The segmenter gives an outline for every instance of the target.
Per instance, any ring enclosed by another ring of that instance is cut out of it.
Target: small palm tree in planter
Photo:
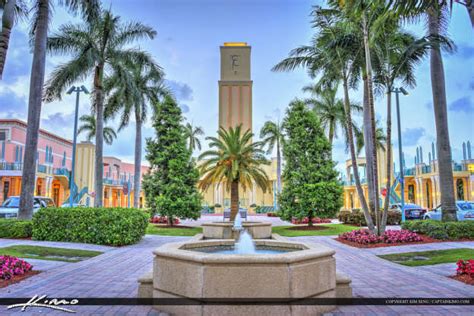
[[[227,130],[221,127],[218,132],[218,137],[208,137],[210,150],[203,153],[199,156],[199,160],[204,161],[200,167],[201,179],[199,185],[201,189],[206,190],[212,185],[218,183],[225,183],[226,187],[231,193],[231,215],[230,220],[233,221],[237,214],[239,206],[239,185],[241,185],[244,191],[248,188],[252,187],[254,182],[258,186],[265,192],[268,187],[269,180],[261,165],[270,163],[265,157],[261,142],[252,142],[253,133],[249,130],[242,133],[242,126],[240,125],[234,128],[231,127]]]

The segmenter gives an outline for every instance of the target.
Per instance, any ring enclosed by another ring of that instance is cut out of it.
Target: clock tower
[[[219,126],[224,128],[235,127],[242,124],[243,132],[249,129],[252,130],[252,82],[250,74],[250,59],[251,47],[247,43],[237,42],[229,42],[220,47],[221,64],[221,71],[219,83]]]

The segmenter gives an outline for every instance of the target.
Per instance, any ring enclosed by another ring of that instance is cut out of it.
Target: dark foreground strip
[[[46,297],[39,302],[48,304],[53,301],[58,302],[74,302],[70,305],[284,305],[290,304],[297,305],[398,305],[474,305],[474,298],[311,298],[295,300],[296,299],[272,298],[209,298],[205,299],[201,298],[197,299],[177,298],[156,298],[152,299],[144,298],[68,298]],[[33,298],[0,298],[0,305],[9,305],[26,303]],[[58,303],[62,305],[69,305],[68,303]]]

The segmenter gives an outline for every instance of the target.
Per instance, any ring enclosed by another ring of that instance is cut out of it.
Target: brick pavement
[[[136,297],[137,285],[137,278],[152,268],[152,250],[165,243],[185,240],[187,237],[148,236],[136,245],[109,249],[103,254],[85,261],[59,266],[1,290],[0,297],[31,297],[36,294],[45,294],[51,297]],[[430,250],[438,248],[463,247],[474,248],[474,242],[456,243],[443,243],[369,249],[357,249],[337,242],[330,237],[296,237],[291,239],[297,241],[316,242],[327,245],[336,250],[337,269],[351,277],[355,296],[366,297],[472,297],[474,292],[472,287],[446,277],[436,271],[419,267],[406,267],[378,258],[375,254],[405,251]],[[342,306],[329,315],[472,315],[474,311],[473,307],[445,306]],[[79,315],[164,315],[145,306],[76,306]],[[27,312],[0,311],[0,315],[64,315],[64,313],[38,309]],[[0,240],[0,246],[11,241]],[[63,247],[70,244],[61,243]]]

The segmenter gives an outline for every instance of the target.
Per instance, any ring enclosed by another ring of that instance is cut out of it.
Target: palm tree
[[[201,143],[199,137],[200,136],[204,135],[204,131],[203,131],[202,127],[197,126],[193,126],[190,122],[185,125],[185,135],[188,140],[188,147],[191,153],[196,149],[201,150]]]
[[[79,119],[82,123],[77,132],[78,135],[82,133],[86,133],[86,139],[90,142],[95,137],[96,129],[96,119],[94,115],[82,115]],[[110,127],[104,126],[103,131],[103,137],[106,144],[110,145],[114,142],[112,141],[118,137],[114,129]]]
[[[95,207],[102,207],[103,187],[103,136],[104,114],[104,77],[105,71],[110,70],[120,72],[123,64],[152,64],[149,55],[139,50],[129,47],[129,45],[142,38],[154,38],[156,31],[140,22],[122,23],[118,16],[114,16],[110,10],[102,10],[96,18],[80,24],[66,24],[61,27],[58,33],[49,38],[47,48],[51,53],[62,54],[68,54],[74,56],[71,60],[57,67],[53,72],[47,83],[45,97],[47,101],[61,99],[61,94],[75,82],[86,78],[93,74],[93,104],[96,116],[96,148],[95,159],[96,163],[95,178]]]
[[[0,0],[0,8],[3,9],[2,20],[1,18],[2,27],[0,35],[0,80],[2,79],[9,43],[11,32],[14,25],[17,20],[28,15],[28,11],[25,4],[22,0]]]
[[[455,201],[453,173],[452,168],[452,155],[449,136],[448,117],[446,91],[445,79],[443,61],[441,53],[441,44],[435,44],[430,49],[430,67],[433,103],[434,114],[436,130],[436,147],[438,154],[438,165],[441,197],[442,217],[442,221],[457,221]],[[413,0],[402,1],[394,0],[393,5],[395,10],[410,19],[421,16],[426,18],[427,31],[429,37],[436,38],[446,34],[448,5],[452,5],[452,1],[439,0],[437,1],[411,1]],[[471,23],[473,23],[471,12],[473,8],[473,2],[465,1],[471,17]]]
[[[328,139],[331,145],[333,145],[334,139],[337,138],[337,129],[340,128],[345,136],[346,143],[348,144],[347,139],[347,131],[345,127],[346,117],[344,107],[344,101],[341,99],[336,97],[338,83],[333,87],[329,87],[325,89],[320,89],[319,85],[308,85],[303,88],[303,92],[309,92],[314,96],[312,98],[304,100],[306,104],[312,107],[314,111],[320,120],[322,125],[328,132]],[[350,108],[353,113],[358,113],[362,112],[362,106],[351,102]],[[357,127],[353,122],[353,128]]]
[[[313,26],[318,30],[318,34],[312,41],[311,46],[302,46],[290,52],[290,56],[272,68],[275,71],[289,71],[301,66],[306,67],[311,77],[315,77],[319,74],[322,79],[328,83],[327,87],[338,81],[342,81],[343,85],[344,99],[344,108],[346,116],[346,122],[347,138],[349,146],[356,188],[367,223],[370,230],[374,232],[374,226],[369,213],[367,202],[364,195],[357,166],[357,160],[354,142],[354,138],[352,122],[351,103],[349,96],[349,89],[357,80],[361,51],[360,46],[360,42],[356,35],[357,31],[352,24],[342,21],[339,17],[339,11],[331,9],[324,9],[315,5],[313,12]]]
[[[27,129],[25,143],[25,152],[23,166],[19,213],[18,215],[19,219],[31,219],[33,212],[33,199],[36,177],[36,160],[43,91],[45,73],[46,55],[46,50],[48,34],[48,23],[51,18],[50,14],[52,5],[49,0],[36,0],[35,3],[32,24],[32,33],[34,37],[33,44],[33,58],[31,71],[29,95]],[[99,0],[63,0],[59,2],[63,4],[72,12],[81,12],[84,19],[88,21],[94,19],[97,15],[99,4]]]
[[[135,208],[139,208],[139,202],[141,181],[142,141],[142,127],[147,118],[148,108],[151,105],[156,105],[159,101],[159,97],[168,93],[167,89],[163,87],[163,79],[164,75],[160,67],[154,63],[147,63],[153,59],[149,56],[148,60],[143,60],[139,63],[131,64],[124,63],[123,67],[117,65],[112,75],[105,79],[104,84],[104,89],[109,96],[105,108],[106,113],[105,118],[120,112],[121,112],[121,118],[120,125],[118,130],[120,131],[129,124],[132,114],[135,118],[135,141],[134,164],[134,199],[133,204]]]
[[[376,137],[376,142],[375,146],[377,151],[381,150],[385,152],[387,151],[387,138],[382,127],[380,127],[378,122],[377,120]],[[357,128],[353,130],[355,131],[356,146],[357,154],[359,156],[363,149],[365,145],[365,139],[363,135],[363,129]]]
[[[263,139],[262,144],[267,147],[267,154],[272,153],[276,144],[277,162],[277,193],[280,194],[281,192],[281,145],[284,141],[284,137],[282,125],[278,122],[266,121],[260,132],[260,138]],[[279,203],[276,203],[277,209],[279,209]]]
[[[244,191],[253,186],[253,182],[265,192],[268,186],[268,179],[266,174],[261,165],[270,163],[265,157],[261,142],[252,142],[253,133],[249,130],[245,131],[242,135],[242,126],[240,125],[234,128],[230,127],[228,131],[221,127],[218,132],[218,137],[205,137],[210,141],[209,146],[211,149],[201,154],[198,159],[204,161],[200,168],[202,177],[199,184],[200,189],[206,190],[213,184],[225,182],[226,188],[231,192],[231,216],[230,220],[233,221],[238,212],[239,206],[239,184]]]
[[[415,68],[429,52],[430,47],[441,42],[449,45],[449,41],[443,37],[435,38],[428,36],[417,38],[411,34],[400,30],[399,25],[399,18],[392,10],[386,20],[384,24],[376,30],[384,41],[379,41],[373,46],[374,70],[374,82],[377,88],[386,94],[387,102],[387,129],[386,134],[387,140],[387,144],[391,144],[391,115],[392,109],[391,102],[392,92],[394,88],[394,84],[398,81],[403,85],[411,88],[416,87]],[[387,193],[391,188],[392,153],[392,147],[387,145],[386,187]],[[382,219],[382,232],[385,228],[388,213],[389,201],[389,196],[388,193],[385,197],[383,214]]]

